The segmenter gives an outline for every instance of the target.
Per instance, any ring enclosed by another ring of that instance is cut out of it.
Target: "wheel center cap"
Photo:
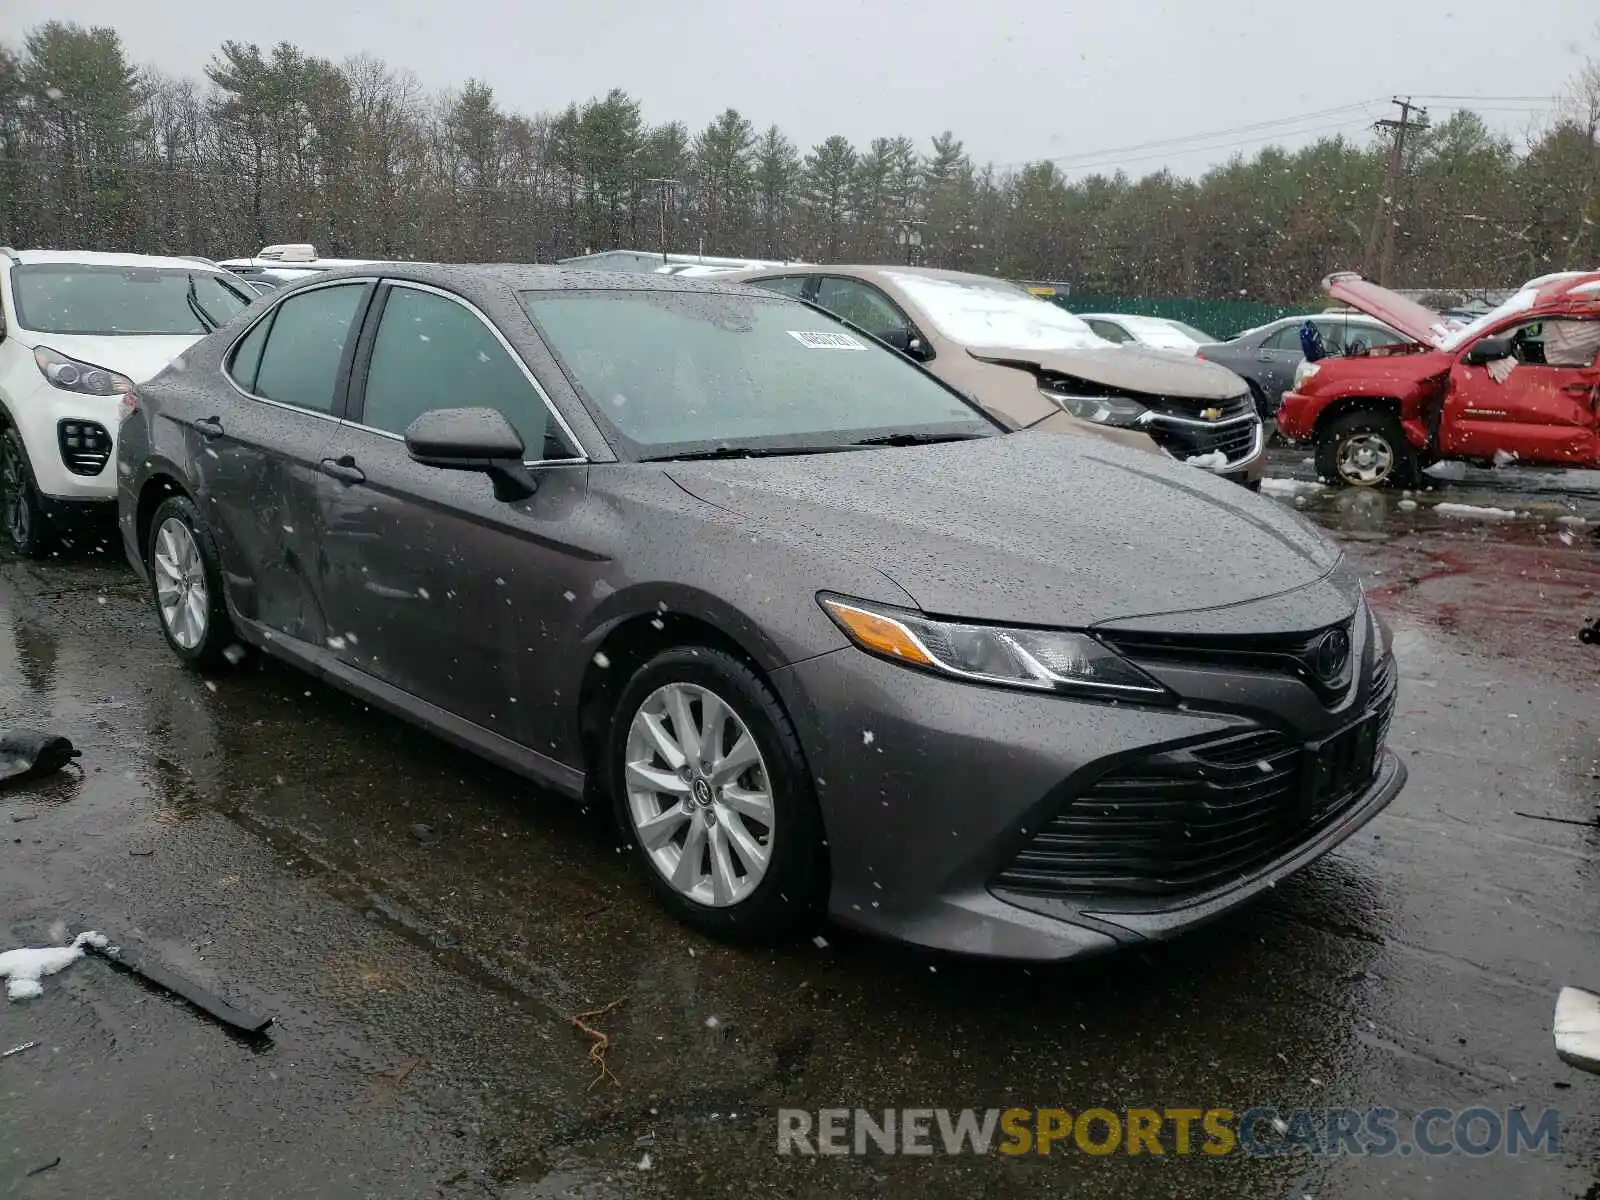
[[[703,808],[709,807],[713,800],[713,791],[708,781],[702,777],[697,777],[692,784],[692,793],[695,801]]]

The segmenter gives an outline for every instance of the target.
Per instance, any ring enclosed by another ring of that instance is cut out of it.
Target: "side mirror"
[[[474,471],[489,475],[497,501],[512,502],[533,496],[537,483],[523,462],[525,448],[520,435],[500,411],[490,408],[440,408],[419,415],[406,430],[404,438],[410,457],[420,464],[447,470]]]
[[[1511,339],[1503,337],[1489,337],[1480,339],[1469,350],[1463,361],[1469,365],[1484,365],[1490,362],[1509,357],[1513,355],[1513,344]]]
[[[908,329],[902,328],[881,332],[876,335],[879,340],[919,362],[931,357],[930,348],[923,340]]]

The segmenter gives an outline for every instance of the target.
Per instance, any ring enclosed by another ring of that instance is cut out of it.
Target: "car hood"
[[[1367,280],[1354,273],[1341,273],[1329,276],[1323,282],[1323,289],[1327,295],[1368,315],[1426,346],[1439,348],[1444,337],[1454,324],[1435,311],[1413,300]]]
[[[36,345],[50,348],[75,359],[125,375],[135,383],[142,383],[159,373],[181,354],[200,340],[200,336],[182,335],[62,335],[35,333]]]
[[[970,348],[967,353],[981,361],[1057,372],[1089,382],[1130,392],[1200,400],[1222,400],[1236,398],[1248,390],[1245,381],[1225,367],[1172,352],[1128,344],[1102,348],[1049,350],[994,348]]]
[[[1223,480],[1141,453],[1080,438],[1024,432],[960,443],[833,454],[670,464],[667,472],[686,492],[807,549],[852,556],[882,571],[930,614],[1026,625],[1084,627],[1103,621],[1238,604],[1282,594],[1325,577],[1340,560],[1333,545],[1293,512]]]

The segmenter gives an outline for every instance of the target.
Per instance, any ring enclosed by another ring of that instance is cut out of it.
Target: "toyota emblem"
[[[1332,683],[1340,678],[1348,665],[1351,647],[1349,635],[1342,627],[1326,632],[1315,644],[1310,657],[1310,665],[1317,678],[1325,683]]]

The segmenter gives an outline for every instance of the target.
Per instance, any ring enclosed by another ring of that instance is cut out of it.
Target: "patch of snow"
[[[1424,472],[1434,478],[1452,481],[1460,481],[1466,479],[1466,464],[1458,461],[1442,461],[1426,467]]]
[[[1398,507],[1403,510],[1414,510],[1418,507],[1418,503],[1415,499],[1406,498],[1398,501]]]
[[[335,651],[343,651],[346,647],[347,643],[345,638],[337,636],[327,638],[327,644],[329,648]]]
[[[1307,493],[1325,491],[1326,485],[1318,481],[1272,478],[1261,479],[1261,492],[1266,495],[1291,496]]]
[[[1516,511],[1492,507],[1486,507],[1448,502],[1433,505],[1433,511],[1441,515],[1468,518],[1501,519],[1516,518]]]
[[[1493,463],[1496,468],[1503,468],[1518,461],[1518,455],[1503,449],[1497,449],[1493,456]]]
[[[1204,469],[1217,470],[1225,468],[1228,462],[1227,456],[1222,451],[1213,451],[1205,454],[1190,456],[1185,459],[1186,464]]]
[[[1558,535],[1560,541],[1569,546],[1575,544],[1575,537],[1570,529],[1563,528]]]
[[[237,665],[242,661],[245,656],[246,652],[242,646],[236,643],[228,646],[223,652],[224,659],[232,665]]]
[[[1034,296],[1019,286],[998,280],[959,280],[934,278],[889,270],[883,274],[915,304],[921,307],[948,338],[964,346],[1032,350],[1100,349],[1113,345],[1097,336],[1085,322],[1049,300]]]
[[[1583,517],[1572,515],[1563,515],[1555,518],[1556,523],[1574,528],[1583,528],[1588,525],[1588,521]]]
[[[647,1151],[642,1153],[637,1165],[637,1168],[642,1171],[647,1171],[652,1169],[653,1163],[651,1154]]]
[[[77,935],[69,945],[36,949],[22,948],[0,953],[0,977],[7,979],[7,996],[13,1000],[32,998],[42,994],[41,978],[60,972],[83,956],[85,944],[104,949],[109,943],[104,935],[90,930]]]

